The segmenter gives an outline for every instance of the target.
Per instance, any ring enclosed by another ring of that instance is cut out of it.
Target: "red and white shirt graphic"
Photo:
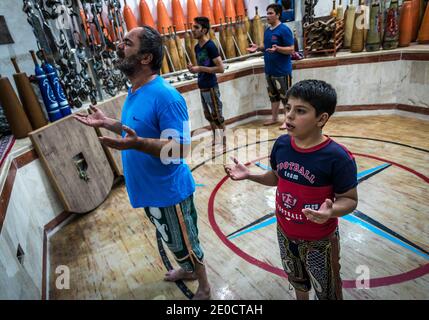
[[[276,195],[276,214],[278,222],[283,231],[288,237],[307,240],[319,240],[327,237],[335,230],[338,224],[338,218],[332,218],[323,224],[317,224],[311,221],[302,213],[302,209],[307,208],[318,210],[323,202],[328,198],[334,200],[335,193],[339,194],[344,193],[357,185],[357,170],[355,161],[352,155],[346,148],[329,138],[317,146],[307,149],[300,149],[289,135],[283,135],[277,139],[273,147],[270,159],[272,169],[276,171],[279,178]]]

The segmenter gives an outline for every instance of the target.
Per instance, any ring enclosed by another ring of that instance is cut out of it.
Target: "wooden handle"
[[[46,53],[46,52],[43,48],[40,50],[42,54],[42,56],[45,62],[47,62],[48,61]]]
[[[38,63],[37,58],[34,51],[32,50],[28,51],[30,52],[32,58],[35,65],[39,64]]]
[[[11,61],[13,65],[16,72],[17,73],[21,73],[21,72],[17,63],[16,58],[17,57],[13,57],[12,59],[11,57]]]

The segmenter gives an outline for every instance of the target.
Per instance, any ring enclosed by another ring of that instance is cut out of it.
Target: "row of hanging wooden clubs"
[[[258,13],[258,7],[255,7],[255,17],[250,21],[243,0],[236,0],[235,5],[233,0],[225,0],[225,5],[223,9],[221,0],[213,0],[212,7],[209,0],[202,0],[200,13],[194,0],[187,0],[187,15],[186,19],[181,5],[180,0],[172,0],[172,18],[170,18],[163,0],[158,0],[156,8],[157,12],[157,19],[156,24],[145,0],[139,1],[140,24],[138,23],[132,10],[125,0],[123,14],[127,29],[131,30],[140,25],[146,25],[156,28],[162,34],[165,53],[161,70],[162,75],[186,69],[189,63],[197,65],[194,48],[197,43],[191,32],[194,18],[198,16],[205,16],[209,18],[212,27],[209,34],[211,38],[218,48],[223,59],[231,59],[249,54],[246,49],[253,43],[263,45],[264,26]]]
[[[401,7],[397,0],[391,0],[389,6],[384,8],[385,2],[376,0],[372,0],[369,6],[363,5],[363,0],[359,0],[359,5],[355,7],[352,0],[344,11],[340,0],[337,9],[334,1],[332,13],[340,19],[343,12],[345,29],[344,36],[344,48],[350,48],[351,52],[372,51],[392,49],[409,46],[411,42],[417,42],[421,44],[429,43],[429,4],[426,4],[425,0],[404,0]]]

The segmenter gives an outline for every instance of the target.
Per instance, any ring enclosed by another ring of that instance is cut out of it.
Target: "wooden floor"
[[[429,209],[429,121],[390,115],[383,116],[334,117],[328,123],[324,131],[355,154],[360,176],[370,175],[358,185],[359,199],[358,212],[340,219],[341,251],[341,270],[345,299],[429,299]],[[176,265],[170,253],[163,255],[157,240],[155,229],[146,217],[143,209],[131,209],[124,186],[113,189],[110,197],[96,211],[76,218],[52,236],[49,241],[49,299],[189,299],[178,285],[162,281],[166,268],[162,258]],[[197,186],[195,195],[199,218],[200,238],[204,249],[213,299],[293,299],[294,295],[282,271],[273,218],[275,189],[248,182],[222,181],[225,175],[222,164],[217,161],[203,163],[197,159],[190,164]],[[272,126],[268,132],[262,132],[260,144],[255,144],[242,138],[237,140],[242,148],[235,151],[240,157],[246,149],[258,164],[250,164],[251,171],[262,172],[268,167],[268,153],[276,137],[282,133]],[[70,290],[60,290],[55,287],[55,267],[66,264],[70,270]],[[370,273],[370,288],[356,289],[356,281],[366,266]],[[238,127],[244,130],[262,128],[260,120]],[[245,229],[233,238],[227,236],[265,216],[265,220]],[[196,282],[185,282],[186,286],[194,293],[196,288]],[[227,158],[235,152],[227,152]],[[211,202],[213,210],[208,210]]]

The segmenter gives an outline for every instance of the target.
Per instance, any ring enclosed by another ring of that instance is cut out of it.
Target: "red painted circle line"
[[[262,269],[282,277],[287,278],[287,276],[283,269],[278,268],[255,258],[243,251],[230,241],[224,233],[222,232],[215,219],[214,212],[214,201],[217,193],[228,178],[228,176],[224,176],[215,187],[210,196],[208,204],[208,215],[209,221],[215,233],[224,244],[236,254],[246,261]],[[429,273],[429,263],[426,264],[412,270],[396,275],[370,279],[370,286],[371,288],[384,286],[401,283],[407,281],[412,280],[425,275]],[[358,153],[354,153],[352,155],[370,158],[389,163],[407,171],[417,176],[427,183],[429,183],[429,177],[398,163],[378,157],[370,155]],[[343,288],[356,288],[356,280],[342,280]],[[268,157],[266,156],[252,161],[246,164],[247,165]]]

